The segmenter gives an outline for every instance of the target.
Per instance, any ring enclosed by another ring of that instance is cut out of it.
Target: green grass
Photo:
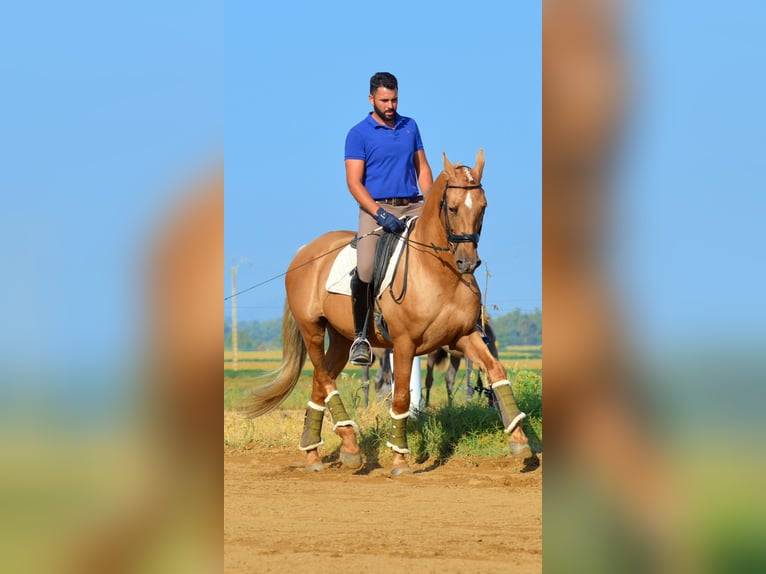
[[[235,411],[244,409],[247,403],[248,398],[253,388],[270,382],[273,378],[271,371],[260,370],[233,371],[226,369],[224,373],[224,411]],[[304,369],[298,382],[296,388],[280,407],[285,409],[296,408],[303,408],[310,399],[313,369]]]
[[[470,399],[465,396],[465,370],[461,369],[457,374],[455,395],[451,402],[447,396],[443,371],[436,371],[430,407],[408,421],[408,441],[414,460],[440,462],[452,457],[484,456],[499,457],[508,454],[508,437],[503,431],[499,414],[488,406],[487,397],[476,394]],[[241,417],[226,427],[225,446],[235,451],[254,447],[295,446],[300,434],[303,412],[311,396],[312,370],[308,362],[295,388],[276,411],[252,422]],[[369,406],[365,405],[364,391],[361,385],[361,368],[349,367],[337,379],[338,389],[351,417],[360,424],[359,444],[367,460],[386,461],[391,456],[386,444],[391,423],[387,403],[377,402],[372,382],[369,391]],[[542,376],[538,369],[509,369],[508,373],[519,406],[528,416],[523,425],[533,447],[541,449],[542,427]],[[251,388],[270,381],[273,375],[263,370],[234,371],[224,370],[224,410],[236,412],[245,408]],[[337,448],[336,437],[329,430],[326,419],[324,432],[325,448]]]
[[[498,456],[507,453],[507,437],[503,431],[501,422],[497,412],[488,408],[485,399],[477,398],[460,405],[449,404],[427,410],[417,417],[409,421],[408,436],[413,455],[418,462],[446,460],[458,453],[464,453],[476,456]]]
[[[504,361],[538,359],[542,359],[542,347],[506,347],[504,350],[500,351],[499,356],[502,361]]]

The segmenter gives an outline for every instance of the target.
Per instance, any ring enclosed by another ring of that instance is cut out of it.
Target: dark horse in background
[[[404,246],[405,255],[399,262],[392,286],[377,299],[377,304],[387,323],[391,342],[372,324],[367,335],[372,346],[394,348],[394,376],[396,380],[390,410],[390,432],[387,444],[393,451],[392,475],[410,471],[408,463],[407,423],[410,401],[409,381],[414,357],[432,352],[445,345],[458,350],[485,369],[495,395],[512,454],[527,457],[533,455],[520,423],[526,416],[517,406],[505,368],[490,352],[476,326],[481,304],[481,292],[473,273],[480,263],[478,247],[487,200],[481,181],[485,160],[480,149],[474,168],[452,163],[443,155],[444,169],[426,194],[421,213]],[[260,416],[276,408],[294,390],[308,354],[314,368],[312,390],[298,447],[307,454],[307,470],[321,470],[323,466],[318,450],[323,443],[321,432],[325,411],[329,411],[335,432],[342,439],[338,458],[351,469],[361,467],[362,461],[357,435],[359,428],[346,411],[335,382],[347,363],[354,329],[349,296],[329,292],[325,286],[335,258],[326,256],[353,242],[354,232],[336,231],[324,234],[298,250],[285,275],[287,299],[283,315],[283,359],[275,381],[253,390],[249,412],[250,416]],[[418,288],[405,289],[406,282]]]
[[[373,381],[375,394],[378,401],[384,400],[391,392],[393,384],[392,353],[391,349],[373,348],[373,361],[370,366],[362,366],[361,385],[364,391],[365,402],[365,406],[369,406],[369,396],[370,370],[377,360],[379,366]]]
[[[448,399],[451,403],[454,396],[454,388],[461,361],[465,358],[466,366],[466,397],[471,398],[477,392],[486,394],[493,404],[493,395],[490,388],[484,386],[480,369],[476,376],[476,385],[472,385],[473,363],[461,352],[444,346],[428,354],[426,367],[424,408],[428,408],[430,404],[430,394],[434,379],[434,369],[441,367],[449,358],[449,364],[445,373],[445,380]],[[373,381],[375,393],[378,401],[383,400],[391,392],[393,377],[391,365],[391,349],[373,348],[373,363],[378,359],[379,367]],[[483,330],[484,334],[483,338],[493,356],[499,358],[496,337],[490,321],[486,320]],[[365,398],[365,405],[369,405],[370,365],[362,368],[361,382]]]
[[[476,387],[472,385],[473,362],[458,350],[450,349],[446,346],[429,353],[427,361],[427,370],[425,380],[425,391],[424,408],[430,407],[430,394],[434,379],[434,369],[440,366],[449,358],[449,365],[445,374],[445,378],[448,400],[451,404],[454,394],[454,389],[456,377],[462,359],[465,358],[466,368],[466,398],[472,398],[475,392],[486,393],[490,400],[490,404],[494,403],[493,395],[490,388],[485,388],[482,380],[481,369],[477,373]],[[484,334],[483,338],[493,357],[499,359],[496,337],[490,321],[486,320],[483,330]]]

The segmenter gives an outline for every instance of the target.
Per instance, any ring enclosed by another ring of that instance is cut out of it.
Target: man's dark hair
[[[391,90],[398,90],[398,84],[397,79],[393,74],[386,72],[379,72],[370,77],[370,95],[374,94],[377,89],[381,87]]]

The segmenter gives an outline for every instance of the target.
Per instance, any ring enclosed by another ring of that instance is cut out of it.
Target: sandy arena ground
[[[346,573],[447,573],[542,572],[542,465],[525,473],[523,463],[514,459],[453,459],[441,466],[413,465],[414,474],[391,478],[387,469],[372,463],[355,472],[325,459],[326,471],[311,474],[303,471],[303,454],[296,450],[256,451],[224,456],[224,562],[226,574],[279,572]]]

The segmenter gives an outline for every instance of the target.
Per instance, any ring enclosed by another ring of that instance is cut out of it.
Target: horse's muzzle
[[[460,258],[456,260],[458,272],[462,274],[468,273],[472,273],[479,267],[481,263],[481,259],[465,258]]]

